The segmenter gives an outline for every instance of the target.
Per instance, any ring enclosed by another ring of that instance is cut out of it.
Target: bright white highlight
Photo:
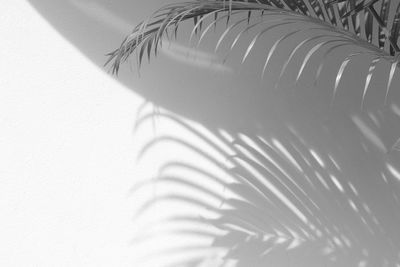
[[[364,136],[366,138],[373,144],[382,151],[386,153],[386,148],[382,141],[374,131],[369,127],[357,116],[352,116],[351,118],[355,124]]]

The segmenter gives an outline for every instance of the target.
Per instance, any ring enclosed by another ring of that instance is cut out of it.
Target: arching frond
[[[377,62],[382,58],[392,62],[391,72],[387,84],[388,93],[395,71],[398,67],[400,50],[398,45],[400,30],[400,2],[388,0],[362,0],[358,1],[340,0],[300,0],[296,1],[282,0],[196,0],[198,1],[185,2],[168,5],[160,9],[147,19],[135,27],[131,34],[126,37],[119,48],[108,54],[109,58],[105,65],[111,64],[111,72],[117,75],[121,64],[125,61],[135,52],[139,68],[145,55],[150,59],[153,51],[156,55],[165,35],[169,38],[169,30],[173,32],[172,36],[176,37],[179,25],[184,21],[193,20],[194,24],[190,37],[191,41],[195,35],[200,34],[199,42],[204,39],[205,34],[218,24],[226,19],[226,28],[216,43],[215,50],[219,48],[224,39],[240,26],[242,30],[235,36],[230,47],[231,51],[243,34],[258,26],[258,33],[249,43],[242,59],[242,63],[245,61],[262,35],[266,35],[269,30],[284,25],[294,24],[308,25],[305,29],[296,29],[283,35],[270,49],[261,74],[264,75],[269,61],[279,44],[289,36],[314,30],[316,36],[302,41],[294,49],[282,69],[281,76],[297,50],[312,41],[319,41],[310,48],[302,63],[296,79],[298,81],[310,57],[318,51],[326,48],[329,44],[338,40],[344,43],[336,46],[351,45],[360,47],[362,51],[344,58],[335,79],[334,96],[338,87],[344,69],[353,58],[358,55],[372,55],[371,64],[366,79],[362,102],[367,92]],[[256,13],[260,12],[257,21],[252,20]],[[316,35],[319,30],[326,31],[320,36]],[[317,79],[322,68],[321,64],[317,72]],[[332,52],[332,47],[324,51],[328,53]]]
[[[178,206],[172,212],[172,216],[164,219],[158,224],[149,225],[139,233],[156,231],[157,235],[148,237],[155,241],[163,235],[171,235],[171,232],[161,232],[160,229],[173,229],[176,240],[190,234],[192,238],[183,243],[173,241],[159,251],[154,251],[157,246],[148,246],[151,258],[162,253],[168,258],[177,261],[163,266],[189,266],[193,260],[202,262],[202,266],[228,266],[233,259],[237,266],[286,266],[288,258],[298,266],[396,266],[400,261],[398,253],[400,237],[394,233],[398,232],[400,196],[396,186],[400,175],[399,162],[390,157],[361,157],[365,152],[381,146],[385,149],[381,135],[383,119],[375,116],[375,122],[371,123],[372,114],[361,113],[352,116],[353,124],[344,131],[357,140],[342,148],[343,140],[330,137],[335,126],[310,120],[306,127],[282,121],[265,133],[238,132],[199,126],[172,113],[162,110],[156,115],[161,122],[176,126],[179,131],[165,133],[161,131],[144,146],[149,160],[167,145],[176,148],[182,148],[190,155],[183,160],[168,159],[153,166],[158,170],[156,178],[147,181],[134,188],[137,192],[144,187],[158,187],[157,196],[143,202],[139,214],[157,209],[157,203],[173,202]],[[139,116],[136,130],[149,127],[148,122],[153,119],[153,111],[144,111]],[[185,254],[189,246],[198,252],[195,256],[175,259],[174,253]],[[219,264],[207,264],[207,258],[218,251]],[[318,132],[320,142],[306,133]],[[361,175],[365,168],[369,171],[369,175]],[[358,156],[349,156],[348,151],[353,151]],[[199,241],[205,238],[210,241],[204,244]],[[346,164],[351,157],[355,157],[351,164]],[[184,132],[186,137],[176,137]],[[386,115],[394,112],[386,110]],[[184,208],[190,206],[190,211]],[[382,207],[390,211],[383,211]]]
[[[323,20],[333,25],[340,19],[331,12],[331,16],[327,15],[329,12],[318,12],[319,8],[315,5],[310,5],[307,0],[299,1],[286,1],[282,0],[268,1],[231,1],[220,0],[208,1],[201,1],[186,2],[168,5],[153,13],[153,15],[135,27],[131,34],[128,35],[119,48],[109,54],[109,59],[106,64],[113,62],[112,69],[113,73],[117,73],[121,62],[125,61],[130,54],[137,49],[139,49],[138,56],[139,65],[146,50],[149,58],[152,47],[156,53],[158,45],[162,40],[162,37],[166,34],[169,27],[173,26],[175,35],[180,23],[186,20],[193,19],[195,24],[193,31],[194,34],[201,30],[205,18],[214,16],[214,24],[216,24],[219,15],[223,13],[223,16],[228,22],[232,15],[232,11],[248,12],[248,23],[252,12],[256,11],[260,11],[272,14],[280,13],[281,14],[289,14],[300,20],[298,15],[301,14]],[[326,7],[332,6],[332,3],[327,3],[330,5],[325,5],[320,1],[313,4]]]

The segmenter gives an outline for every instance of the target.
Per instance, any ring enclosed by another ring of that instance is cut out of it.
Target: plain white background
[[[0,15],[0,33],[1,37],[0,48],[0,89],[0,231],[0,266],[132,266],[133,255],[129,242],[133,232],[132,215],[133,202],[128,194],[135,177],[140,177],[134,167],[135,151],[133,136],[133,126],[137,106],[142,103],[142,99],[125,89],[97,68],[69,43],[65,40],[25,1],[2,1]]]

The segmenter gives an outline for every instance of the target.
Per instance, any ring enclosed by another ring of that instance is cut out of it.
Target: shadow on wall
[[[141,208],[136,214],[137,221],[146,213],[158,213],[170,204],[169,212],[157,223],[148,227],[134,239],[134,245],[141,246],[144,241],[159,245],[164,237],[175,241],[141,256],[143,261],[151,265],[162,258],[163,266],[319,266],[399,266],[400,235],[398,228],[400,221],[399,156],[382,151],[361,132],[359,125],[369,122],[369,117],[359,118],[338,130],[339,125],[312,121],[303,121],[307,126],[294,122],[283,122],[273,130],[262,133],[246,131],[232,133],[221,129],[207,128],[166,111],[144,109],[137,122],[137,131],[144,131],[155,119],[157,132],[144,147],[139,157],[141,162],[151,160],[166,151],[173,151],[181,156],[165,155],[158,165],[155,178],[132,189],[133,195],[150,188],[154,192],[154,197],[143,200]]]
[[[342,76],[342,79],[334,94],[335,77],[341,62],[351,53],[360,49],[340,42],[332,42],[324,31],[310,29],[310,24],[300,25],[294,23],[279,27],[272,28],[258,40],[242,65],[241,61],[249,43],[258,32],[256,27],[243,33],[231,51],[230,47],[235,38],[246,26],[247,18],[220,43],[217,53],[213,52],[218,40],[225,28],[225,22],[218,23],[216,28],[211,27],[205,35],[200,45],[196,47],[199,37],[193,39],[191,45],[188,41],[192,26],[190,22],[180,28],[177,41],[170,44],[166,42],[150,67],[144,59],[139,80],[137,73],[136,57],[121,70],[118,79],[130,89],[152,102],[176,113],[203,123],[224,128],[247,127],[255,127],[261,121],[266,124],[270,118],[281,120],[291,112],[295,114],[299,112],[320,113],[320,118],[330,112],[329,106],[335,94],[334,110],[351,113],[360,110],[365,80],[373,55],[361,55],[350,62]],[[114,1],[102,0],[79,1],[75,0],[61,1],[44,1],[30,0],[31,4],[65,37],[102,69],[107,57],[104,55],[119,46],[121,40],[135,25],[162,5],[176,1],[143,1],[139,3],[123,0]],[[390,64],[382,60],[377,64],[363,103],[365,109],[374,110],[383,106]],[[314,53],[309,59],[304,68],[300,67],[307,52],[321,41],[329,41],[328,44]],[[389,96],[390,100],[400,107],[398,92],[390,89]],[[278,39],[294,29],[298,29],[298,33],[288,36],[283,42],[275,43]],[[277,15],[259,27],[264,27],[279,23]],[[390,143],[400,136],[398,129],[391,131],[395,135],[385,138]],[[270,58],[262,78],[263,67],[274,45],[277,45]],[[399,79],[396,73],[391,89],[398,87]],[[312,38],[301,46],[296,46],[308,38]],[[298,78],[298,70],[302,68],[302,75]],[[320,39],[313,39],[314,35],[319,35]],[[255,15],[254,22],[259,19]],[[321,51],[329,53],[325,56]]]
[[[147,113],[145,105],[137,122],[139,131],[153,121],[156,134],[143,147],[142,161],[160,159],[154,166],[158,174],[148,183],[133,189],[135,193],[150,186],[155,194],[144,202],[137,214],[137,221],[146,213],[163,210],[164,205],[175,205],[173,211],[177,214],[166,214],[163,222],[145,226],[146,231],[134,238],[135,245],[174,238],[165,248],[159,248],[142,257],[147,261],[165,258],[165,266],[308,266],[400,266],[399,196],[400,162],[397,140],[400,136],[400,109],[398,91],[390,91],[388,104],[384,105],[386,81],[390,64],[379,62],[367,93],[363,99],[365,78],[371,58],[361,56],[350,63],[334,95],[333,88],[340,61],[352,52],[357,51],[357,47],[337,47],[327,59],[320,52],[311,57],[300,78],[298,72],[306,54],[318,41],[311,42],[293,52],[297,45],[311,34],[305,30],[281,43],[274,53],[263,78],[261,74],[268,52],[282,33],[300,25],[273,29],[241,64],[247,46],[255,35],[248,31],[229,54],[234,35],[228,37],[217,52],[213,51],[224,27],[217,25],[216,29],[206,34],[197,50],[183,39],[171,43],[165,42],[161,53],[150,67],[142,63],[141,79],[134,78],[135,74],[127,68],[121,70],[120,79],[126,86],[161,108],[162,112]],[[135,9],[131,1],[115,1],[111,4],[107,1],[40,1],[30,0],[32,4],[65,36],[98,65],[105,62],[104,54],[116,47],[124,34],[143,17],[143,13],[150,14],[160,3],[149,1]],[[169,123],[174,131],[158,131],[164,123]],[[321,62],[324,63],[321,74],[315,79]],[[399,88],[398,75],[393,84],[393,88]],[[138,19],[131,24],[128,19],[130,15]],[[187,29],[183,28],[181,36],[187,37]],[[175,151],[169,155],[161,154],[166,151]],[[182,236],[191,237],[182,242]]]

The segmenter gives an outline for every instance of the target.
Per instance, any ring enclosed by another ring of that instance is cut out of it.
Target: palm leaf
[[[388,158],[378,163],[373,157],[366,162],[360,156],[354,164],[346,165],[345,152],[361,145],[362,141],[351,147],[338,149],[339,139],[331,143],[331,134],[322,135],[325,142],[314,142],[300,126],[287,126],[287,122],[279,122],[277,129],[265,134],[227,132],[228,138],[214,128],[199,131],[193,123],[166,111],[160,111],[158,119],[173,124],[192,137],[182,139],[164,134],[156,137],[145,147],[150,156],[159,153],[157,147],[166,143],[184,147],[223,172],[210,171],[199,162],[192,162],[188,159],[177,161],[167,161],[159,166],[157,179],[139,185],[136,190],[143,186],[156,186],[161,189],[166,186],[169,190],[159,190],[155,198],[143,202],[140,212],[156,210],[156,203],[174,201],[183,206],[191,205],[194,209],[174,209],[174,215],[141,231],[156,231],[158,236],[172,234],[157,231],[160,225],[175,225],[174,238],[191,234],[196,236],[183,243],[169,243],[165,250],[154,252],[153,256],[163,253],[173,259],[174,253],[184,254],[189,245],[197,249],[204,262],[202,266],[227,266],[231,260],[236,260],[236,266],[271,266],[283,266],[289,256],[297,266],[359,266],[360,261],[371,266],[394,266],[399,263],[398,254],[399,236],[395,234],[399,220],[398,211],[398,193],[394,181],[399,174],[398,165],[391,165]],[[350,132],[362,140],[369,139],[362,136],[362,128],[368,128],[368,114],[354,116]],[[352,169],[359,171],[359,166],[373,164],[377,171],[365,176],[351,175]],[[217,250],[222,253],[221,260],[218,264],[207,264],[208,254]],[[140,115],[137,127],[147,127],[146,123],[154,115],[148,111]],[[306,125],[317,132],[328,126],[331,130],[336,127],[316,121]],[[193,258],[178,258],[177,263],[166,266],[188,266]],[[393,210],[393,214],[381,213],[382,206]],[[368,254],[357,253],[362,249],[375,252]],[[208,238],[206,245],[199,242],[199,238]],[[196,216],[194,211],[199,208],[207,210],[206,214],[200,210]],[[372,192],[365,185],[374,186]],[[186,189],[179,191],[180,185]],[[193,140],[202,141],[200,145]],[[356,153],[365,153],[361,149]],[[230,163],[224,165],[224,159]],[[219,230],[211,232],[210,228]],[[203,252],[205,246],[209,249]],[[151,252],[156,247],[150,247]]]
[[[257,27],[269,23],[276,23],[265,28],[259,27],[259,31],[248,45],[242,58],[242,64],[249,55],[262,35],[268,32],[268,30],[276,27],[299,22],[303,25],[310,24],[310,29],[319,27],[326,32],[330,40],[339,39],[357,46],[376,56],[376,60],[383,59],[397,62],[396,67],[392,72],[396,70],[398,65],[398,57],[392,57],[400,52],[398,44],[400,29],[400,3],[396,5],[392,0],[362,0],[358,1],[336,0],[299,0],[295,1],[277,0],[272,1],[250,0],[198,0],[196,1],[179,3],[166,6],[153,13],[149,18],[135,27],[131,34],[126,37],[119,48],[108,54],[109,58],[105,64],[111,64],[111,73],[118,74],[121,63],[124,63],[135,50],[139,68],[146,51],[149,60],[152,50],[156,55],[164,37],[168,35],[168,29],[172,27],[176,38],[178,26],[184,21],[193,20],[194,26],[190,35],[190,41],[196,35],[200,35],[198,44],[204,39],[205,35],[223,19],[227,21],[226,29],[220,36],[216,44],[215,51],[219,48],[225,38],[244,22],[248,25],[236,35],[230,47],[230,51],[235,47],[242,35]],[[278,45],[290,36],[300,31],[296,30],[291,33],[283,35],[270,49],[262,71],[263,76],[268,64]],[[333,91],[335,95],[342,76],[342,72],[354,56],[350,56],[343,61],[336,77]],[[297,81],[310,57],[324,45],[320,44],[308,51],[298,73],[296,80]],[[283,66],[280,76],[281,77],[294,53],[310,40],[303,40],[293,51]],[[362,102],[368,89],[374,67],[369,70],[366,80]],[[230,23],[239,14],[246,14],[246,18]],[[256,11],[262,12],[255,23],[251,18]],[[278,15],[278,19],[271,19]],[[390,79],[387,86],[391,85]],[[364,50],[359,54],[365,54]],[[323,68],[320,66],[319,71]]]

